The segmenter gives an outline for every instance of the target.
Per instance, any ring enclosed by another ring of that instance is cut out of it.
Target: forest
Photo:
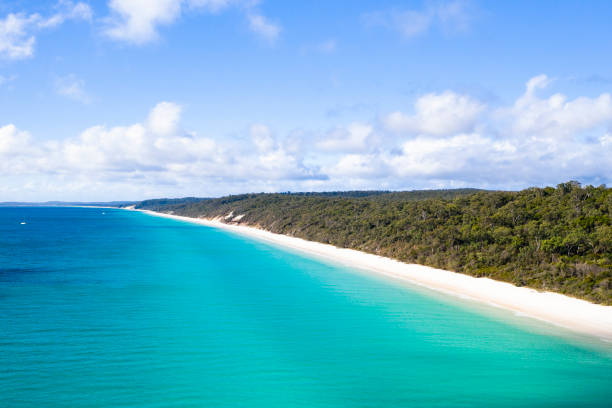
[[[416,263],[481,277],[487,277],[541,290],[554,291],[608,305],[612,304],[612,226],[610,216],[612,205],[612,190],[604,186],[581,186],[578,182],[570,181],[554,187],[531,188],[520,191],[490,191],[470,189],[393,192],[355,192],[248,194],[209,199],[150,200],[137,204],[139,208],[193,217],[209,218],[244,215],[238,223],[257,227],[273,232],[372,253],[410,263]]]

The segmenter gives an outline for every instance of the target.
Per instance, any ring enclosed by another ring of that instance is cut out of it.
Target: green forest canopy
[[[229,214],[244,215],[239,222],[279,233],[390,257],[406,262],[422,264],[481,277],[487,277],[539,289],[555,291],[605,304],[612,304],[612,229],[610,215],[612,196],[610,188],[585,186],[573,181],[560,184],[556,187],[532,188],[516,192],[466,189],[399,192],[362,192],[247,194],[211,199],[193,199],[165,201],[151,200],[141,203],[136,207],[194,217],[224,217]]]

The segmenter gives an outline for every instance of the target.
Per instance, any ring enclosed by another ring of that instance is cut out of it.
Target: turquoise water
[[[612,406],[612,353],[610,349],[518,323],[498,312],[488,314],[458,301],[286,251],[222,231],[121,210],[66,208],[0,208],[0,407],[608,407]]]

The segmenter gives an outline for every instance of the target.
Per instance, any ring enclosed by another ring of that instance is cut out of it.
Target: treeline
[[[162,210],[166,207],[172,205],[179,205],[196,203],[207,199],[208,198],[187,197],[183,198],[168,198],[154,199],[146,200],[135,204],[135,208],[145,208],[154,211]],[[121,207],[126,207],[126,205]]]
[[[578,182],[567,182],[556,187],[532,188],[517,192],[466,190],[443,190],[347,195],[297,194],[249,194],[204,200],[156,205],[154,209],[142,203],[139,207],[194,217],[224,217],[231,213],[235,216],[244,214],[240,223],[259,227],[274,232],[368,252],[412,263],[417,263],[482,277],[486,277],[545,290],[551,290],[605,304],[612,304],[612,229],[610,216],[612,197],[611,188],[590,186],[582,187]]]
[[[428,198],[453,198],[462,195],[470,194],[484,190],[466,188],[462,189],[419,190],[401,192],[379,191],[359,191],[361,190],[347,191],[313,192],[281,192],[276,194],[285,196],[332,197],[357,198],[380,196],[384,195],[386,200],[392,198],[410,201],[420,200]],[[171,205],[191,204],[206,200],[211,200],[211,198],[186,197],[184,198],[172,198],[150,199],[136,203],[136,208],[154,210],[161,210]],[[256,194],[245,194],[231,197],[241,199],[258,195]],[[130,202],[119,206],[124,207],[135,203]]]

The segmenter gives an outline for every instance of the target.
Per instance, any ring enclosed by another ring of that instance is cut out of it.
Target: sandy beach
[[[346,249],[293,237],[273,233],[252,227],[226,223],[218,219],[207,219],[193,218],[148,211],[141,211],[150,215],[175,219],[223,229],[304,252],[308,254],[328,259],[352,267],[370,271],[397,279],[403,280],[438,291],[492,305],[557,325],[578,333],[594,336],[606,341],[612,341],[612,306],[605,306],[551,292],[544,292],[486,278],[477,278],[462,274],[414,264],[407,264],[391,259],[350,249]]]

